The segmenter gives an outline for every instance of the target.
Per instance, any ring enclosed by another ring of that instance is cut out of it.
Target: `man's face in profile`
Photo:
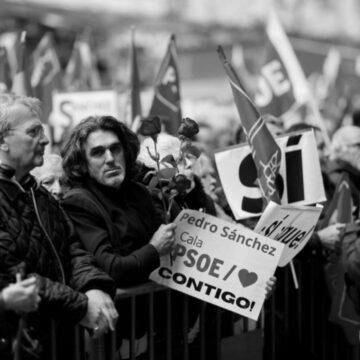
[[[9,131],[4,138],[4,142],[7,146],[7,156],[12,166],[16,169],[26,173],[34,168],[43,164],[43,159],[45,148],[49,141],[45,135],[43,126],[39,118],[32,113],[28,108],[20,104],[15,118],[11,122]]]

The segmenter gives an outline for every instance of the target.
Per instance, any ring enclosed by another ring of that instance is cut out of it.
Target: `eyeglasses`
[[[41,138],[45,136],[45,131],[42,125],[39,124],[39,125],[34,126],[24,130],[25,134],[26,134],[33,138]],[[9,129],[9,132],[24,131],[19,129],[13,128],[15,129]]]

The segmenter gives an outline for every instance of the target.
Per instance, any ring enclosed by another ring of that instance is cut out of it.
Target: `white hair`
[[[31,114],[35,116],[40,118],[41,114],[41,102],[37,98],[22,96],[11,93],[2,93],[0,96],[0,141],[3,141],[3,139],[7,134],[11,127],[11,123],[19,117],[23,115],[23,111],[19,105],[21,105],[29,110]]]
[[[33,176],[39,180],[43,175],[45,171],[46,172],[55,168],[62,168],[62,159],[59,155],[55,154],[46,154],[44,157],[44,161],[42,166],[34,168],[31,172]]]

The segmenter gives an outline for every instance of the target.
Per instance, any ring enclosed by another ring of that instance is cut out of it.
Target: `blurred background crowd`
[[[189,1],[94,1],[2,1],[1,3],[0,44],[7,49],[11,73],[16,72],[16,58],[15,53],[16,31],[27,30],[26,48],[28,66],[35,91],[39,80],[39,74],[32,72],[34,60],[29,61],[40,40],[46,33],[52,35],[52,41],[59,62],[53,71],[68,71],[67,79],[58,88],[68,91],[107,88],[117,89],[119,96],[120,117],[126,117],[125,106],[129,84],[130,28],[135,25],[142,102],[144,116],[150,108],[155,78],[161,60],[164,55],[170,34],[176,33],[178,56],[178,68],[181,81],[181,98],[183,115],[190,115],[206,128],[200,136],[209,137],[208,141],[213,148],[220,148],[233,142],[234,129],[238,126],[238,119],[228,84],[215,53],[216,46],[221,43],[230,56],[235,67],[244,66],[255,80],[265,56],[264,43],[264,30],[266,14],[273,3],[288,34],[305,73],[312,85],[325,120],[329,119],[329,127],[341,121],[354,111],[360,103],[358,94],[360,90],[360,59],[357,49],[359,29],[359,4],[354,0],[340,2],[329,0],[317,0],[299,1],[294,0],[264,1],[227,1],[205,0],[193,2]],[[75,40],[88,42],[91,53],[85,67],[93,69],[89,79],[75,84],[71,79],[69,64]],[[341,53],[338,69],[332,76],[336,86],[325,86],[323,77],[326,72],[326,60],[329,56],[329,52],[336,57]],[[11,78],[5,76],[2,81],[10,85]]]

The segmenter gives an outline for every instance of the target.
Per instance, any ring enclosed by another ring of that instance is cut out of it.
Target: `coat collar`
[[[19,182],[15,180],[15,178],[10,179],[4,176],[0,176],[0,181],[1,187],[4,191],[11,201],[13,201],[21,194],[22,194],[31,189],[37,189],[38,185],[35,179],[32,175],[28,174]]]

